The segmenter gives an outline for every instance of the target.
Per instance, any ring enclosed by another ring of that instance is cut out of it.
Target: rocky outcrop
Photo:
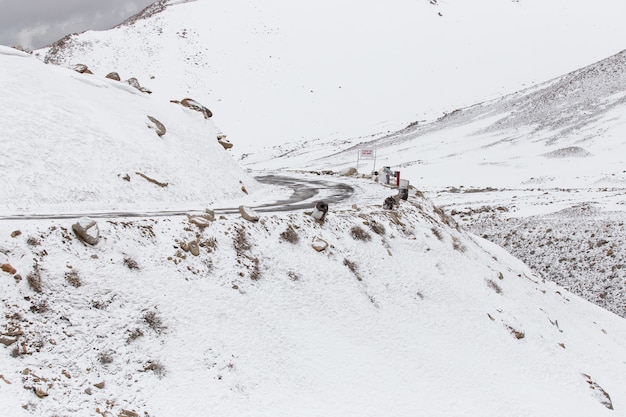
[[[94,220],[87,217],[83,217],[76,223],[72,225],[72,228],[78,238],[85,243],[94,246],[99,242],[100,238],[100,233],[99,228],[97,224]]]

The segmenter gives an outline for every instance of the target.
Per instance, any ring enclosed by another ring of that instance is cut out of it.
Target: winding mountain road
[[[264,213],[273,212],[281,212],[312,208],[317,201],[323,200],[327,203],[336,203],[346,200],[354,194],[354,187],[340,182],[318,179],[306,179],[273,175],[265,175],[254,178],[261,183],[279,186],[292,189],[292,193],[288,198],[251,207],[255,211]],[[183,210],[141,211],[116,211],[72,213],[52,213],[0,215],[0,220],[29,220],[52,219],[67,219],[84,217],[99,218],[183,216],[198,209]],[[216,214],[230,214],[238,212],[238,207],[214,208]]]

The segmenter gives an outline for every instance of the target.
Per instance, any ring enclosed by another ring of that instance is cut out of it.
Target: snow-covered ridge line
[[[156,14],[163,12],[169,6],[197,1],[198,0],[160,0],[148,6],[136,14],[127,19],[115,27],[119,27],[131,25],[137,21],[140,20],[149,18]]]

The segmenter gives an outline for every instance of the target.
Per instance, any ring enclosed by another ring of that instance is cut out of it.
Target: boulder
[[[80,240],[90,245],[95,245],[99,242],[100,238],[100,233],[99,228],[97,224],[94,220],[87,217],[83,217],[76,223],[72,225],[72,229]]]
[[[252,209],[248,207],[243,206],[239,206],[239,211],[242,217],[247,220],[253,222],[258,222],[261,216]]]
[[[186,107],[191,109],[202,113],[205,119],[211,118],[212,116],[212,112],[207,108],[196,101],[190,98],[185,98],[179,102],[179,103],[185,107]]]
[[[5,272],[11,275],[12,275],[16,274],[17,270],[10,264],[8,263],[4,263],[0,265],[0,269]]]
[[[325,250],[329,246],[327,242],[323,239],[320,237],[315,237],[313,240],[312,244],[313,250],[314,248],[317,252],[321,252]]]
[[[225,137],[221,138],[218,137],[218,143],[223,146],[223,148],[227,150],[232,148],[233,146],[233,144],[227,139]]]
[[[358,172],[356,168],[352,167],[350,167],[340,172],[340,175],[343,176],[353,176],[357,174]]]
[[[83,64],[77,64],[75,65],[74,65],[73,69],[77,72],[85,74],[93,74],[89,69],[87,65]]]
[[[149,128],[154,129],[159,137],[163,136],[166,132],[166,129],[164,125],[157,119],[153,117],[148,115],[147,117],[152,123],[147,125]]]
[[[146,93],[150,94],[153,92],[152,91],[146,88],[141,86],[139,82],[135,77],[131,77],[131,78],[125,81],[128,84],[140,91]]]
[[[210,226],[211,225],[211,221],[203,217],[199,216],[189,216],[188,219],[190,223],[195,225],[202,229]]]
[[[128,84],[137,89],[140,89],[141,87],[140,83],[139,82],[135,77],[131,77],[131,78],[125,81]]]
[[[17,342],[17,338],[16,336],[12,336],[0,335],[0,344],[2,344],[8,347],[9,346],[10,346],[16,342]]]
[[[210,209],[207,209],[203,212],[190,212],[186,214],[190,222],[199,225],[203,225],[207,226],[215,220],[215,215],[214,211]]]
[[[111,72],[104,77],[110,79],[117,81],[121,81],[121,79],[118,73],[116,72]]]
[[[198,240],[193,240],[188,243],[188,245],[189,251],[195,256],[199,256],[200,252],[199,245],[197,241]]]

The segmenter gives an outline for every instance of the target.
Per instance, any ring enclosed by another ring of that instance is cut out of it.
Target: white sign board
[[[376,153],[375,148],[361,148],[359,151],[359,159],[375,159],[376,157]]]

